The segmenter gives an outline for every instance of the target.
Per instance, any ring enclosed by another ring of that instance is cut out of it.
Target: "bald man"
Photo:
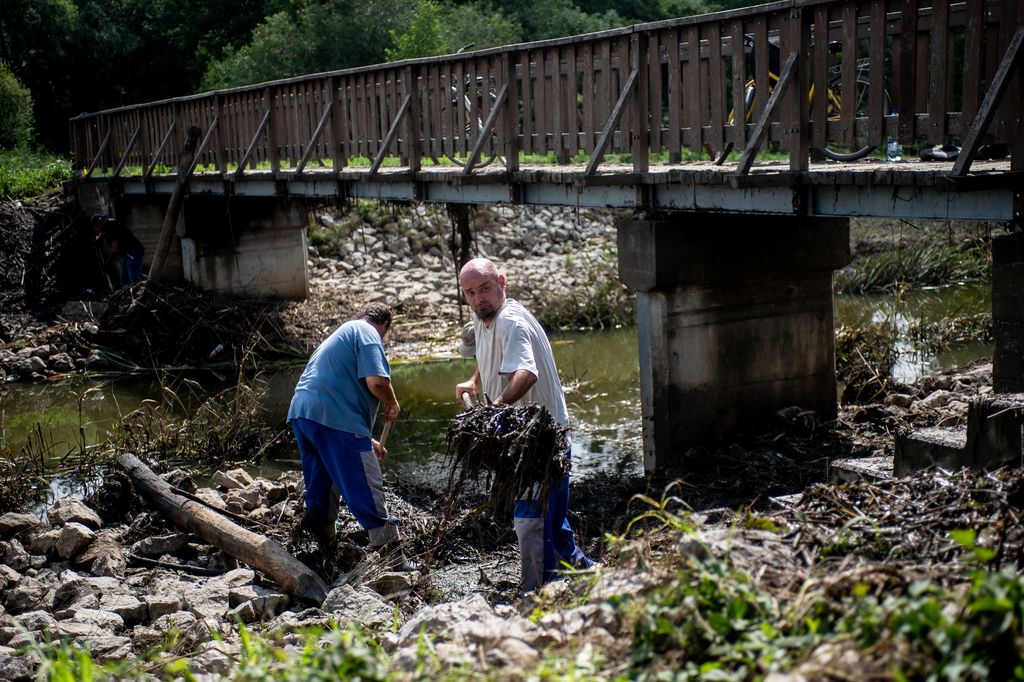
[[[545,407],[560,425],[569,428],[567,408],[548,338],[537,319],[518,302],[505,296],[505,276],[499,274],[494,262],[479,257],[468,262],[460,271],[460,285],[467,302],[473,312],[477,366],[472,378],[456,385],[456,398],[460,401],[466,392],[474,399],[481,390],[497,405],[521,405],[536,402]],[[545,515],[542,501],[520,498],[516,503],[513,515],[522,561],[522,591],[526,594],[553,578],[564,563],[578,569],[593,565],[577,545],[566,516],[568,501],[568,478],[564,478],[551,494]]]

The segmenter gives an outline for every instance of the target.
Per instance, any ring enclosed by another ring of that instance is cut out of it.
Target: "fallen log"
[[[265,573],[291,595],[322,603],[327,596],[327,586],[318,575],[291,555],[282,545],[266,537],[242,528],[206,506],[174,493],[170,484],[162,480],[146,465],[133,455],[127,454],[119,456],[116,463],[129,477],[138,490],[149,499],[177,525],[209,542],[235,559]]]

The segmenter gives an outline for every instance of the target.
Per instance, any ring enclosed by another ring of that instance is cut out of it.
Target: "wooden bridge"
[[[76,166],[87,177],[113,178],[124,193],[167,193],[180,172],[189,177],[191,193],[380,198],[398,200],[486,203],[498,202],[826,215],[1012,220],[1020,181],[1015,172],[1024,167],[1024,87],[1019,67],[1024,4],[1017,0],[793,0],[747,9],[636,26],[577,37],[316,75],[81,115],[70,122]],[[956,164],[817,163],[812,149],[882,146],[891,139],[942,144],[957,136],[965,149]],[[978,147],[997,142],[1011,147],[1010,162],[974,163]],[[199,127],[203,140],[190,168],[180,168],[187,127]],[[682,160],[719,155],[727,145],[739,151],[720,166]],[[769,146],[788,154],[788,162],[757,163],[756,154]],[[745,103],[751,85],[756,93],[747,117],[730,116],[734,103]],[[520,154],[553,158],[559,165],[523,164]],[[631,165],[603,163],[609,152],[631,155]],[[473,155],[463,167],[446,161]],[[474,167],[497,155],[499,160],[483,169]]]
[[[321,74],[82,115],[69,121],[80,191],[87,204],[117,214],[134,226],[162,220],[172,190],[185,188],[185,220],[178,223],[184,276],[207,289],[300,296],[306,294],[306,217],[296,198],[567,205],[635,209],[635,217],[618,222],[619,277],[637,293],[645,464],[652,470],[676,457],[684,447],[795,404],[827,416],[836,410],[832,271],[849,263],[849,217],[992,221],[1019,227],[1024,194],[1024,0],[791,0],[763,6],[556,40]],[[1024,390],[1024,234],[995,239],[993,277],[996,390]],[[941,145],[955,138],[962,148],[955,163],[891,162],[879,151],[891,140]]]

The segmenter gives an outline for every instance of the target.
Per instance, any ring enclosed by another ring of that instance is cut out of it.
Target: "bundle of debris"
[[[492,508],[506,510],[525,494],[528,499],[538,498],[546,502],[553,487],[570,473],[568,429],[557,423],[545,407],[533,403],[525,406],[508,406],[480,405],[465,411],[452,420],[446,432],[446,458],[453,458],[447,494],[450,506],[467,478],[477,479],[485,471],[490,485]]]

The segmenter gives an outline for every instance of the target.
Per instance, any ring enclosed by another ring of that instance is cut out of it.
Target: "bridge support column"
[[[305,230],[308,220],[305,202],[271,197],[248,197],[234,201],[230,197],[191,195],[183,206],[185,232],[181,239],[185,278],[204,290],[224,294],[240,294],[304,299],[308,296],[307,249]]]
[[[621,220],[618,224],[619,278],[637,294],[644,452],[647,472],[664,466],[682,454],[683,449],[762,419],[782,408],[794,405],[816,411],[826,418],[836,415],[836,395],[832,273],[850,261],[848,219],[803,218],[702,214],[679,214],[666,220]]]
[[[992,307],[995,348],[993,359],[993,388],[996,393],[1009,393],[1024,392],[1024,233],[996,237],[992,243],[993,270],[992,275]]]

